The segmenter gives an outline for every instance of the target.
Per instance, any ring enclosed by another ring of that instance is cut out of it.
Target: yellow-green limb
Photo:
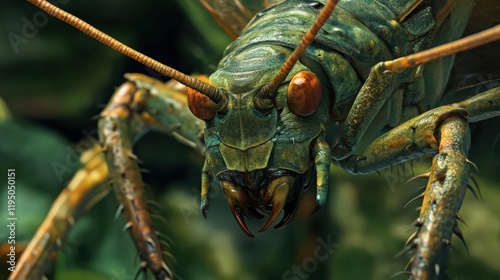
[[[99,122],[99,134],[102,147],[105,154],[116,197],[123,208],[124,214],[127,222],[125,228],[130,231],[142,262],[140,270],[149,269],[157,279],[173,279],[172,273],[163,260],[163,250],[150,214],[144,191],[144,185],[137,159],[132,150],[134,140],[151,129],[167,133],[203,153],[204,149],[201,136],[204,123],[193,116],[186,107],[187,99],[185,95],[187,88],[170,83],[166,84],[146,76],[138,74],[127,74],[128,81],[119,87],[102,113]]]
[[[328,144],[322,135],[315,142],[313,147],[314,161],[316,173],[316,204],[314,212],[319,211],[325,204],[327,198],[329,183],[331,156],[330,148]]]
[[[99,201],[109,193],[111,189],[109,184],[105,184],[108,178],[108,169],[99,145],[81,155],[81,163],[85,166],[77,172],[68,185],[61,193],[52,206],[48,214],[21,256],[15,270],[10,276],[9,280],[28,279],[42,279],[48,266],[54,259],[53,257],[61,247],[69,231],[75,223],[77,219],[91,208]]]

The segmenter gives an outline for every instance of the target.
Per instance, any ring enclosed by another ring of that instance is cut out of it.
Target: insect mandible
[[[226,51],[217,71],[202,83],[197,80],[170,74],[190,87],[187,104],[196,119],[178,99],[176,93],[165,96],[154,93],[164,85],[140,75],[128,75],[128,82],[121,86],[101,115],[100,128],[102,145],[118,198],[123,206],[136,245],[145,264],[161,280],[172,276],[161,259],[160,248],[140,190],[142,183],[136,161],[131,151],[131,139],[149,127],[156,127],[179,138],[207,156],[202,173],[202,212],[206,215],[208,211],[210,185],[213,180],[221,184],[232,212],[239,225],[249,235],[253,235],[244,223],[244,216],[259,218],[265,215],[270,216],[261,230],[267,229],[283,210],[285,214],[276,227],[286,225],[293,216],[305,187],[316,187],[317,210],[325,204],[331,157],[351,173],[368,173],[427,154],[436,154],[431,171],[423,176],[429,179],[420,216],[416,223],[418,230],[412,242],[416,251],[410,273],[417,279],[431,279],[444,276],[450,238],[453,232],[459,234],[456,219],[467,184],[469,169],[467,153],[470,143],[467,123],[499,115],[500,97],[497,88],[458,103],[440,106],[452,60],[449,56],[441,57],[417,58],[402,63],[392,60],[460,38],[473,1],[437,1],[430,3],[420,1],[400,6],[382,3],[373,14],[366,2],[341,1],[331,16],[326,11],[326,21],[317,35],[308,36],[315,41],[305,43],[305,53],[296,55],[297,62],[285,63],[320,12],[325,10],[326,1],[285,1],[258,14],[240,36]],[[497,27],[482,37],[492,41],[500,35]],[[156,110],[161,102],[171,108],[172,112]],[[87,177],[98,180],[88,186],[89,195],[95,195],[93,184],[104,179]],[[363,25],[353,24],[359,18],[367,19]],[[283,65],[288,65],[281,75],[275,75]],[[297,29],[283,31],[292,22]],[[51,236],[52,245],[61,242],[58,238]],[[453,49],[446,45],[438,53]],[[183,123],[182,127],[172,127],[177,123]]]

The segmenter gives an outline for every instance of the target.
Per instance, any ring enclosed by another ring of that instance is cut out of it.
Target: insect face
[[[227,104],[223,113],[219,110],[215,115],[216,106],[209,106],[213,117],[208,119],[205,133],[206,153],[206,168],[210,176],[220,183],[225,193],[229,205],[241,227],[251,236],[250,232],[245,226],[242,215],[252,218],[262,218],[264,214],[271,217],[261,230],[270,226],[280,213],[285,210],[284,218],[276,227],[284,226],[292,217],[299,203],[303,190],[313,183],[317,174],[314,162],[315,157],[314,146],[318,139],[323,139],[328,117],[326,101],[321,98],[323,87],[316,76],[303,63],[297,63],[278,89],[278,93],[274,99],[274,106],[265,110],[260,109],[256,101],[260,91],[270,80],[284,62],[291,50],[281,47],[259,47],[247,49],[231,59],[223,60],[219,68],[210,78],[211,84],[227,93]],[[191,107],[207,108],[202,101],[193,100]],[[196,110],[192,110],[195,115],[203,115]],[[196,94],[192,90],[190,95]]]

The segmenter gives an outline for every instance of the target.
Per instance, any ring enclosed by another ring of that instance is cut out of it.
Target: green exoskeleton
[[[316,211],[324,205],[327,197],[329,170],[332,158],[351,173],[369,173],[428,154],[435,155],[429,173],[422,175],[428,180],[416,232],[408,242],[415,251],[409,274],[415,279],[444,278],[450,240],[453,233],[462,237],[457,225],[458,213],[468,184],[470,133],[467,124],[500,115],[500,88],[495,88],[456,103],[444,104],[446,84],[453,62],[453,54],[500,38],[500,25],[472,37],[453,42],[461,37],[474,4],[473,0],[399,1],[394,0],[374,1],[262,1],[263,10],[257,13],[244,29],[220,17],[219,1],[201,1],[226,29],[239,36],[226,50],[217,70],[208,78],[194,78],[151,60],[43,1],[27,0],[100,41],[189,87],[182,87],[172,82],[166,84],[140,74],[126,74],[127,82],[118,88],[99,120],[100,139],[106,162],[100,161],[100,149],[85,155],[86,166],[58,200],[54,207],[71,200],[71,206],[47,218],[45,225],[63,219],[60,231],[47,235],[43,226],[28,248],[11,279],[26,279],[43,273],[41,257],[32,251],[52,251],[59,248],[63,234],[81,212],[110,190],[98,186],[109,176],[114,182],[114,190],[123,208],[143,264],[159,279],[172,279],[172,274],[162,260],[159,243],[142,192],[143,183],[132,147],[133,140],[152,128],[168,133],[207,156],[202,172],[201,209],[205,217],[208,212],[210,186],[213,181],[222,187],[233,215],[247,235],[253,236],[243,219],[268,217],[261,231],[272,225],[283,210],[285,215],[275,228],[286,225],[293,218],[305,188],[312,187],[316,189]]]

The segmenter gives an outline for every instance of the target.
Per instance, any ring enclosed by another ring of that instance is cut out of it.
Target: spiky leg
[[[111,189],[105,182],[108,177],[108,169],[99,145],[90,150],[85,152],[81,157],[81,161],[84,167],[78,171],[68,185],[57,198],[47,216],[26,248],[20,259],[15,271],[10,276],[9,280],[34,279],[42,279],[45,272],[46,268],[50,263],[52,254],[61,248],[62,243],[70,229],[78,218],[109,193]]]
[[[117,89],[110,102],[101,114],[99,125],[100,138],[109,168],[116,196],[123,207],[127,222],[126,226],[130,231],[140,256],[143,261],[142,268],[149,268],[157,279],[172,279],[172,273],[163,261],[162,249],[149,213],[144,192],[144,186],[136,157],[132,152],[133,141],[149,129],[154,128],[173,135],[203,153],[203,145],[200,137],[204,124],[190,113],[186,104],[186,98],[181,91],[176,91],[173,87],[143,75],[135,74],[125,76],[130,80]]]
[[[416,247],[411,273],[415,279],[433,279],[445,277],[445,270],[451,236],[457,224],[456,216],[461,206],[467,188],[469,175],[469,166],[467,162],[467,155],[470,144],[470,133],[468,125],[464,119],[457,117],[445,119],[440,127],[439,154],[434,157],[419,218],[417,222],[418,231],[412,245]]]
[[[500,88],[495,88],[459,103],[440,107],[425,113],[393,129],[380,137],[371,144],[361,156],[352,156],[340,162],[346,169],[354,173],[367,173],[376,171],[401,162],[427,154],[433,154],[437,152],[433,160],[430,172],[425,175],[428,181],[419,218],[416,223],[417,232],[411,239],[410,247],[415,248],[415,254],[411,260],[412,264],[411,272],[413,279],[439,279],[445,277],[445,270],[451,237],[454,232],[462,239],[461,233],[457,226],[458,213],[468,185],[469,167],[467,156],[470,144],[470,134],[467,121],[471,122],[493,117],[500,115]]]

